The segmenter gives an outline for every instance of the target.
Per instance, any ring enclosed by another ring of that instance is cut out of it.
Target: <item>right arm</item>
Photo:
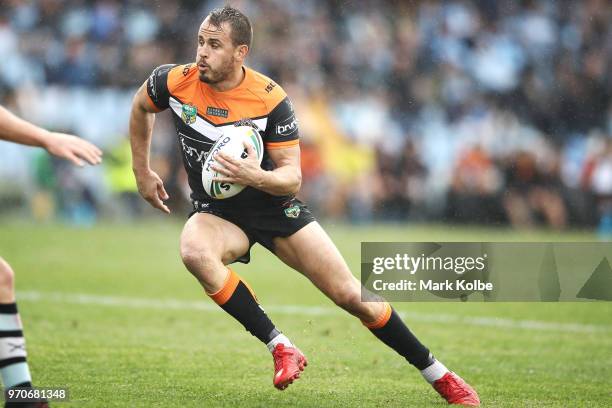
[[[139,192],[144,199],[150,203],[153,207],[157,208],[166,213],[170,213],[169,208],[164,204],[163,200],[167,200],[169,197],[163,186],[163,182],[159,176],[150,168],[150,150],[153,127],[155,120],[155,115],[159,110],[154,109],[151,103],[147,90],[147,83],[145,82],[138,90],[133,100],[129,123],[130,141],[132,153],[132,165]]]

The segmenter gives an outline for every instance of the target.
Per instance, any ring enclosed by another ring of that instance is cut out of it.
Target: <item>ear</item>
[[[235,59],[240,62],[243,62],[246,58],[248,54],[250,48],[246,45],[241,45],[236,48],[235,53]]]

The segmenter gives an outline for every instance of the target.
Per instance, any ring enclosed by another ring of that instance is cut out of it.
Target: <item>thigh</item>
[[[198,252],[205,252],[212,255],[218,256],[221,261],[225,264],[229,264],[241,256],[248,252],[250,245],[249,240],[244,231],[234,224],[222,218],[212,214],[206,213],[196,213],[189,218],[184,227],[181,236],[181,252],[193,251]]]
[[[313,282],[313,284],[329,297],[334,298],[335,293],[349,289],[359,290],[361,286],[358,280],[354,277],[344,259],[327,234],[317,222],[312,222],[287,238],[275,238],[274,242],[276,255],[286,264],[304,275]]]

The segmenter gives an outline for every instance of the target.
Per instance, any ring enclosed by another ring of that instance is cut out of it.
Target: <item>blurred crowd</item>
[[[359,223],[374,220],[419,220],[502,223],[523,227],[541,224],[560,229],[570,225],[597,226],[603,233],[612,234],[612,4],[606,0],[509,0],[385,1],[363,0],[302,1],[264,0],[228,2],[244,11],[253,21],[255,37],[248,64],[279,82],[294,101],[302,135],[303,196],[319,216],[343,217]],[[15,147],[0,146],[0,209],[15,203],[29,202],[35,213],[63,212],[73,218],[91,220],[101,213],[130,217],[142,213],[130,172],[129,151],[126,144],[127,122],[132,94],[156,66],[167,63],[186,63],[194,60],[198,25],[209,10],[223,2],[186,0],[3,0],[0,15],[0,102],[28,119],[59,130],[74,131],[107,150],[106,168],[80,172]],[[154,137],[154,165],[166,180],[177,205],[185,205],[188,192],[168,114],[160,114]],[[68,206],[54,188],[67,185],[79,192]]]

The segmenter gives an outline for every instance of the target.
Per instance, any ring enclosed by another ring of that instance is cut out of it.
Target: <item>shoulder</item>
[[[171,92],[186,85],[198,80],[198,72],[196,64],[192,63],[177,65],[173,65],[168,71],[168,75],[167,82],[169,91]]]
[[[198,80],[197,70],[195,64],[185,64],[181,65],[175,64],[165,64],[157,67],[153,70],[147,81],[147,92],[150,100],[155,110],[163,110],[169,107],[169,98],[174,94],[190,86],[193,82]]]
[[[280,104],[283,100],[287,98],[287,95],[283,88],[270,78],[248,67],[246,69],[249,76],[248,90],[264,103],[269,111],[271,111]]]
[[[159,66],[154,69],[149,77],[149,86],[155,88],[161,86],[170,89],[180,86],[184,82],[188,82],[193,79],[197,79],[197,70],[195,64],[190,63],[188,64],[164,64]]]

